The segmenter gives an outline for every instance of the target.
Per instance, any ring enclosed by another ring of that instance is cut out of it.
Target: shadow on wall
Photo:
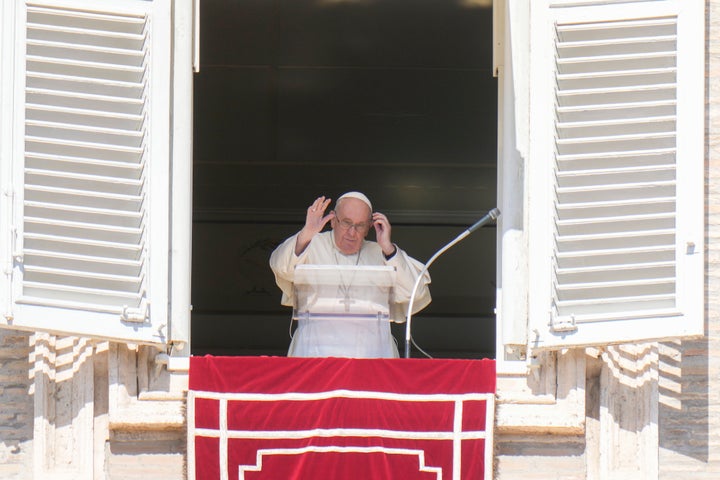
[[[643,455],[657,455],[661,471],[665,474],[695,471],[704,468],[695,462],[708,463],[710,445],[709,426],[710,412],[709,408],[708,343],[706,339],[610,346],[601,349],[599,358],[589,363],[586,396],[589,434],[600,441],[595,455],[604,456],[606,466],[614,468],[631,461],[621,452],[641,448],[630,456],[644,463]],[[642,452],[642,445],[651,445],[656,434],[660,452]]]
[[[696,340],[685,340],[660,344],[659,355],[659,417],[660,435],[659,444],[661,448],[703,462],[709,461],[710,438],[709,425],[710,417],[709,394],[709,341],[705,338]],[[683,458],[673,458],[671,464],[681,472],[691,470],[683,470]]]
[[[186,447],[182,401],[158,402],[158,399],[171,400],[170,376],[164,366],[154,360],[159,351],[155,346],[132,345],[67,336],[56,336],[44,333],[27,334],[8,330],[0,330],[0,364],[3,374],[0,384],[0,402],[2,406],[0,430],[0,478],[27,478],[27,472],[32,472],[32,478],[52,478],[72,476],[90,478],[95,468],[101,468],[108,478],[140,478],[155,471],[153,478],[181,479]],[[99,439],[104,445],[101,461],[93,461],[93,446]],[[43,455],[43,462],[35,461],[34,455]]]

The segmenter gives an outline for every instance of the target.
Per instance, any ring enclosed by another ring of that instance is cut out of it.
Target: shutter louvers
[[[147,212],[146,183],[149,22],[143,14],[98,13],[82,10],[29,5],[27,9],[25,157],[24,180],[23,268],[22,303],[84,308],[123,314],[144,321],[146,303],[146,230]]]
[[[554,298],[552,326],[555,331],[571,329],[584,320],[660,315],[676,311],[676,184],[677,18],[666,18],[566,24],[556,24],[556,66],[555,173]]]

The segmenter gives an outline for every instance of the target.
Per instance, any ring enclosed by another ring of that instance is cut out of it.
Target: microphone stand
[[[406,320],[405,358],[410,358],[411,330],[411,323],[412,309],[416,293],[420,283],[424,275],[435,260],[446,251],[485,224],[492,220],[496,220],[500,214],[499,209],[493,208],[482,218],[459,235],[456,238],[436,252],[428,261],[416,279],[415,283],[412,290],[409,302]]]

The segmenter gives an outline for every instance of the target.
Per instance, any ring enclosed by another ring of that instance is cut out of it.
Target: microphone
[[[484,216],[474,224],[467,229],[467,234],[473,233],[475,231],[491,220],[495,220],[499,217],[500,213],[499,208],[493,208]]]
[[[454,239],[439,250],[430,258],[416,279],[415,283],[412,290],[409,302],[406,321],[405,358],[410,358],[411,328],[411,321],[412,309],[416,293],[423,276],[427,271],[432,263],[442,254],[450,248],[481,227],[489,222],[498,218],[501,211],[497,208],[493,208],[479,220],[468,228]]]

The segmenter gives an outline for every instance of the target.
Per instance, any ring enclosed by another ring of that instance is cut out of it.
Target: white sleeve
[[[303,263],[303,259],[307,256],[308,248],[302,253],[299,256],[295,254],[295,249],[297,233],[287,239],[276,248],[271,254],[269,263],[275,277],[276,283],[283,293],[281,303],[283,305],[292,306],[294,293],[293,289],[294,271],[296,265]]]
[[[424,269],[424,264],[412,258],[405,252],[396,246],[397,252],[391,259],[386,262],[388,265],[395,266],[397,270],[397,276],[394,291],[395,303],[393,311],[393,321],[401,323],[406,320],[410,297],[417,278]],[[429,287],[432,279],[426,270],[413,300],[413,314],[425,308],[431,301],[431,297]]]

